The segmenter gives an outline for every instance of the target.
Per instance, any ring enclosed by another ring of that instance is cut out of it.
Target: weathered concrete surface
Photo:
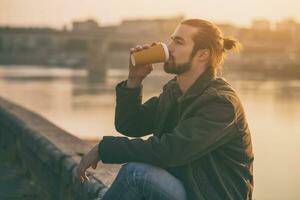
[[[109,165],[100,163],[96,170],[89,170],[88,175],[90,178],[90,182],[80,183],[75,173],[77,165],[82,155],[89,151],[92,147],[92,145],[68,133],[54,124],[37,114],[4,99],[0,98],[0,146],[10,149],[7,150],[14,160],[19,160],[21,168],[30,175],[29,183],[31,180],[41,187],[45,195],[44,199],[101,199],[101,196],[114,179],[121,165]]]
[[[13,161],[13,160],[8,153],[6,148],[0,147],[0,200],[6,200],[19,199],[30,200],[41,199],[42,195],[39,190],[39,188],[36,184],[28,175],[25,170],[21,168],[17,161]]]

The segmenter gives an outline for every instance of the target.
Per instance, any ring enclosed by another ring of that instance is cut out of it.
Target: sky
[[[221,23],[228,22],[240,26],[250,26],[252,19],[267,19],[274,23],[285,18],[291,17],[300,22],[300,0],[252,0],[248,1],[240,0],[208,0],[206,1],[196,0],[110,0],[106,1],[102,0],[0,0],[0,25],[30,27],[46,27],[61,28],[65,25],[70,26],[73,20],[83,20],[91,18],[96,20],[102,25],[116,25],[120,23],[122,19],[151,18],[157,18],[161,17],[166,18],[182,14],[187,18],[201,18]]]

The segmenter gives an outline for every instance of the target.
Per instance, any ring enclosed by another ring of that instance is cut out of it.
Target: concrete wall
[[[114,179],[120,167],[119,165],[104,165],[100,163],[96,170],[89,170],[88,174],[90,181],[81,184],[75,173],[76,167],[82,155],[92,148],[92,145],[75,137],[56,126],[49,121],[35,113],[4,99],[0,98],[0,146],[5,148],[12,159],[26,169],[35,183],[39,186],[44,199],[100,199]]]

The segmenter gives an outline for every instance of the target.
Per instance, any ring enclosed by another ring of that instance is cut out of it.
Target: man
[[[82,181],[88,180],[85,174],[86,169],[91,166],[95,168],[100,159],[104,163],[128,163],[123,165],[114,182],[103,198],[111,200],[120,199],[124,200],[147,199],[185,200],[216,199],[252,199],[253,183],[253,157],[250,133],[242,105],[236,93],[225,79],[216,76],[225,55],[225,51],[238,48],[238,42],[232,39],[224,38],[220,30],[213,23],[199,19],[189,19],[180,23],[171,37],[171,41],[168,45],[171,56],[170,60],[164,64],[165,72],[177,75],[164,86],[162,93],[157,97],[152,97],[142,105],[142,82],[153,69],[151,65],[133,67],[130,63],[128,80],[120,82],[116,87],[116,102],[115,125],[117,130],[124,135],[137,138],[104,136],[101,142],[83,157],[78,167],[78,175]],[[131,49],[131,52],[138,51],[149,46],[145,45]],[[137,137],[154,134],[146,140]]]

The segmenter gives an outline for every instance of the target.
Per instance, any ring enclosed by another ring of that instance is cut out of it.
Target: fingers
[[[138,45],[134,46],[136,47],[130,49],[130,51],[131,53],[143,50],[144,48],[144,46]],[[146,47],[147,49],[147,46]]]
[[[89,179],[87,175],[86,176],[86,172],[85,174],[79,177],[80,178],[80,182],[83,183],[86,181],[89,181]]]
[[[152,46],[160,44],[157,42],[153,42],[151,45]]]
[[[140,45],[136,45],[135,47],[130,49],[130,51],[131,53],[136,52],[142,50],[142,46]]]
[[[150,48],[150,47],[158,44],[158,42],[153,42],[151,45],[147,43],[142,45],[136,45],[135,47],[130,49],[130,51],[131,53],[143,50],[144,49]]]
[[[89,179],[87,175],[86,174],[85,172],[83,176],[82,175],[83,183],[85,181],[89,181]]]
[[[89,181],[89,179],[86,174],[86,169],[90,166],[86,166],[85,161],[84,163],[84,159],[81,159],[81,160],[77,167],[76,172],[77,176],[80,180],[81,184],[82,183],[85,181]]]
[[[87,175],[85,170],[83,170],[79,167],[77,167],[77,176],[80,180],[81,184],[82,183],[85,181],[89,181],[89,179]]]
[[[141,47],[144,49],[146,49],[150,48],[150,45],[149,44],[145,44]]]
[[[84,181],[83,177],[80,176],[79,179],[80,177],[80,182],[83,183]]]
[[[83,174],[86,172],[82,172],[84,171],[79,167],[81,166],[77,166],[76,172],[77,176],[80,180],[81,183],[85,182],[84,181]]]
[[[81,184],[82,183],[86,181],[89,181],[89,178],[86,173],[86,169],[89,167],[83,167],[83,162],[80,162],[78,166],[77,167],[76,172],[77,176],[80,180]],[[97,167],[98,162],[96,162],[91,165],[93,169],[96,169]]]

